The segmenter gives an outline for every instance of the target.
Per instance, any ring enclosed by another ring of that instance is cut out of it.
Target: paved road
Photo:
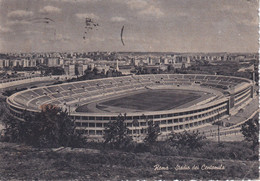
[[[250,103],[243,108],[244,111],[239,112],[229,118],[222,120],[223,122],[237,124],[244,121],[250,117],[258,108],[258,103],[259,99],[258,98],[253,100]],[[239,128],[233,129],[231,130],[227,127],[220,126],[220,132],[222,132],[222,134],[227,134],[222,136],[224,138],[221,140],[225,139],[231,141],[238,140],[242,140],[243,138],[242,134],[239,133]],[[209,125],[198,129],[202,134],[203,132],[207,135],[217,135],[218,127],[217,125]],[[208,138],[216,140],[218,136],[214,137],[215,136]],[[228,134],[231,132],[233,134]],[[227,138],[228,137],[230,138]]]

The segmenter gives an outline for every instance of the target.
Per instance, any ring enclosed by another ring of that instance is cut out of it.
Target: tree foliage
[[[192,149],[194,149],[199,148],[203,146],[203,144],[202,140],[205,139],[205,136],[201,135],[198,131],[188,132],[185,130],[184,132],[176,133],[172,133],[168,139],[168,140],[172,146],[174,146],[178,148],[186,147]]]
[[[75,129],[74,121],[70,119],[67,112],[64,112],[59,108],[50,105],[44,107],[44,109],[39,113],[34,113],[34,114],[27,112],[23,113],[24,117],[24,121],[10,116],[4,120],[6,126],[5,131],[5,137],[4,135],[6,141],[20,142],[37,147],[50,147],[69,146],[73,147],[80,146],[84,144],[84,140],[81,134],[77,133]]]
[[[129,129],[127,127],[125,122],[125,116],[123,116],[120,114],[115,121],[110,121],[105,129],[104,140],[105,140],[104,143],[105,145],[108,144],[112,146],[114,148],[121,148],[125,147],[131,143],[132,142],[132,138],[128,134]]]
[[[10,96],[15,93],[21,91],[28,89],[26,88],[14,88],[16,89],[7,90],[6,89],[3,93],[4,96]]]
[[[150,121],[148,121],[147,135],[146,136],[144,140],[144,142],[149,143],[147,144],[152,144],[156,142],[157,139],[160,134],[160,129],[158,124],[154,124],[152,120]]]
[[[63,68],[61,67],[44,67],[42,71],[44,72],[44,75],[63,75],[65,73]]]
[[[241,130],[242,133],[245,138],[246,141],[251,142],[252,142],[252,150],[256,150],[255,149],[259,144],[259,125],[258,118],[254,118],[256,119],[251,119],[243,124]]]

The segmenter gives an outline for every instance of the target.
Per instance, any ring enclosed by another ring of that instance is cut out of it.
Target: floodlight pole
[[[218,144],[220,144],[220,129],[218,124]]]
[[[220,125],[219,118],[219,109],[218,111],[218,144],[220,144],[220,128],[219,123]]]

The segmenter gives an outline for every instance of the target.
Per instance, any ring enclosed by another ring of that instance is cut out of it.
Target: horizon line
[[[24,52],[20,52],[16,51],[12,52],[0,52],[0,54],[18,53],[27,53],[25,54],[34,53],[87,53],[100,52],[102,53],[107,52],[124,53],[167,53],[184,54],[196,54],[200,53],[204,54],[215,53],[235,54],[235,53],[240,54],[253,54],[257,53],[258,54],[259,52],[226,52],[218,51],[220,52],[213,52],[215,51],[209,52],[211,51],[206,52],[200,51],[202,52],[185,52],[163,51],[73,51],[69,50],[71,51],[46,51]]]

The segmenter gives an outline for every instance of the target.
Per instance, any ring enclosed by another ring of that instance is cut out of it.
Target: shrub
[[[147,144],[143,143],[136,143],[134,148],[134,152],[137,153],[142,153],[150,151],[149,150],[149,146]]]
[[[243,124],[241,130],[242,133],[245,138],[246,141],[251,142],[252,142],[252,147],[251,145],[252,150],[256,150],[254,149],[257,148],[259,144],[259,126],[258,117],[254,119],[251,119]]]
[[[201,149],[200,153],[197,153],[197,156],[197,157],[201,157],[211,159],[225,159],[244,160],[256,160],[256,158],[257,154],[253,152],[250,148],[248,143],[246,142],[224,142],[221,147],[217,142],[209,142],[208,144],[204,145]],[[195,153],[192,153],[192,155],[196,155],[196,151]]]
[[[166,156],[179,156],[178,149],[177,151],[176,147],[173,147],[166,142],[158,142],[158,143],[151,145],[150,146],[150,153],[155,155]]]
[[[186,147],[191,149],[195,149],[200,148],[203,146],[203,141],[201,141],[205,139],[205,136],[201,135],[200,134],[198,131],[194,132],[196,131],[191,132],[183,131],[185,132],[177,133],[172,133],[168,139],[168,140],[172,146],[174,146],[178,148],[182,148]]]
[[[34,113],[34,114],[26,112],[23,113],[24,117],[24,121],[10,116],[4,121],[6,126],[4,133],[5,140],[8,141],[20,142],[37,147],[55,147],[66,146],[77,147],[82,145],[85,143],[84,139],[81,134],[78,133],[75,129],[74,121],[70,119],[67,112],[64,112],[59,108],[49,105],[44,107],[44,109],[39,113]]]

